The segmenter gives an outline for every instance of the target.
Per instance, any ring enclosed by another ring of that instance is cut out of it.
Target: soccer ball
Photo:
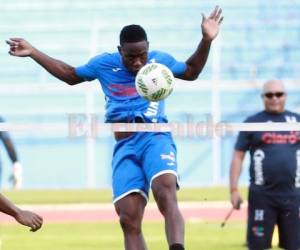
[[[174,81],[174,77],[172,73],[165,65],[158,63],[150,63],[142,67],[138,72],[135,80],[135,84],[137,91],[139,95],[150,101],[159,101],[164,99],[172,93],[173,89]]]

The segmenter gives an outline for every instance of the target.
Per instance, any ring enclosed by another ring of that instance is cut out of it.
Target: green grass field
[[[122,241],[123,243],[122,233],[117,223],[86,223],[82,224],[74,223],[69,224],[47,224],[39,231],[35,233],[31,233],[23,227],[15,225],[1,225],[1,250],[54,250],[97,250],[101,249],[110,250],[118,250],[123,249]],[[187,223],[186,228],[186,249],[191,250],[197,250],[201,249],[208,250],[240,250],[245,249],[243,246],[245,235],[245,227],[243,223],[231,222],[227,224],[225,228],[221,228],[219,223],[212,223],[197,222],[193,223]],[[144,224],[144,230],[145,238],[150,250],[158,250],[167,249],[162,223],[147,223]]]
[[[123,249],[123,236],[118,223],[45,223],[40,231],[34,233],[30,232],[26,227],[21,226],[17,224],[0,224],[0,250],[89,250],[118,250]],[[224,228],[220,227],[221,222],[189,221],[186,224],[186,250],[239,250],[246,249],[243,245],[245,241],[245,231],[246,225],[244,221],[241,222],[229,220]],[[111,202],[111,190],[23,190],[21,191],[7,191],[3,193],[10,199],[19,204],[47,204],[70,203],[88,203]],[[227,187],[215,187],[213,188],[183,189],[178,193],[179,201],[228,201],[228,192]],[[165,238],[163,222],[146,222],[142,225],[145,237],[149,250],[159,250],[168,249]],[[247,194],[246,188],[242,188],[242,192],[245,199]]]
[[[84,189],[80,190],[29,190],[7,191],[3,192],[8,198],[15,202],[19,204],[46,204],[69,203],[103,203],[112,201],[111,195],[111,191],[106,189],[104,190],[95,190]],[[224,186],[222,187],[194,188],[186,188],[179,190],[178,195],[178,199],[181,201],[199,201],[203,202],[208,201],[228,201],[229,199],[228,188]],[[246,199],[247,193],[247,189],[244,187],[240,189],[245,200]],[[150,201],[153,201],[152,197],[150,197]]]

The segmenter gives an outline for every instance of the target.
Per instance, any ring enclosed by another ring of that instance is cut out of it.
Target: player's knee
[[[175,208],[177,208],[176,187],[176,178],[174,175],[166,174],[168,175],[163,175],[158,177],[153,180],[152,187],[153,194],[156,201],[159,209],[162,214],[164,215]]]
[[[158,207],[162,214],[164,214],[168,212],[168,210],[171,210],[177,206],[176,191],[175,191],[170,188],[169,188],[163,187],[165,188],[162,188],[154,194]]]
[[[120,214],[119,219],[120,224],[124,233],[132,233],[137,234],[141,233],[141,218],[138,216],[131,214]]]
[[[162,175],[154,179],[152,183],[152,190],[155,197],[156,195],[156,198],[167,198],[169,197],[176,196],[177,181],[175,176],[174,176],[170,174],[164,174],[166,175]]]

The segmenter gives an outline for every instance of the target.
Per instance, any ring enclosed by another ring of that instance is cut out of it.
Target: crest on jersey
[[[285,116],[286,122],[289,123],[296,123],[297,122],[297,118],[294,116]]]

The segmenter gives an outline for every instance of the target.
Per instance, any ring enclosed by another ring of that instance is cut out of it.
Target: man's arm
[[[241,173],[242,165],[245,156],[245,152],[237,150],[235,150],[233,154],[230,170],[230,192],[231,202],[234,208],[236,209],[240,209],[240,204],[242,203],[242,199],[239,192],[238,187],[238,181]]]
[[[212,40],[216,37],[219,31],[219,27],[223,19],[221,16],[222,10],[217,6],[207,19],[203,13],[202,16],[202,23],[201,25],[203,38],[202,39],[196,50],[190,58],[186,62],[187,68],[184,74],[177,77],[184,80],[194,80],[198,77],[205,65],[208,57]]]
[[[43,218],[40,216],[30,211],[23,210],[19,208],[10,201],[4,196],[0,193],[0,211],[13,217],[21,224],[27,226],[31,228],[31,231],[35,231],[41,228],[41,227],[43,223]]]
[[[30,57],[34,60],[44,68],[51,74],[57,78],[65,82],[70,85],[74,85],[83,82],[84,80],[76,75],[75,68],[59,60],[53,58],[45,54],[34,47],[30,43],[25,40],[21,38],[11,38],[5,42],[10,46],[9,54],[13,56],[24,57]]]

